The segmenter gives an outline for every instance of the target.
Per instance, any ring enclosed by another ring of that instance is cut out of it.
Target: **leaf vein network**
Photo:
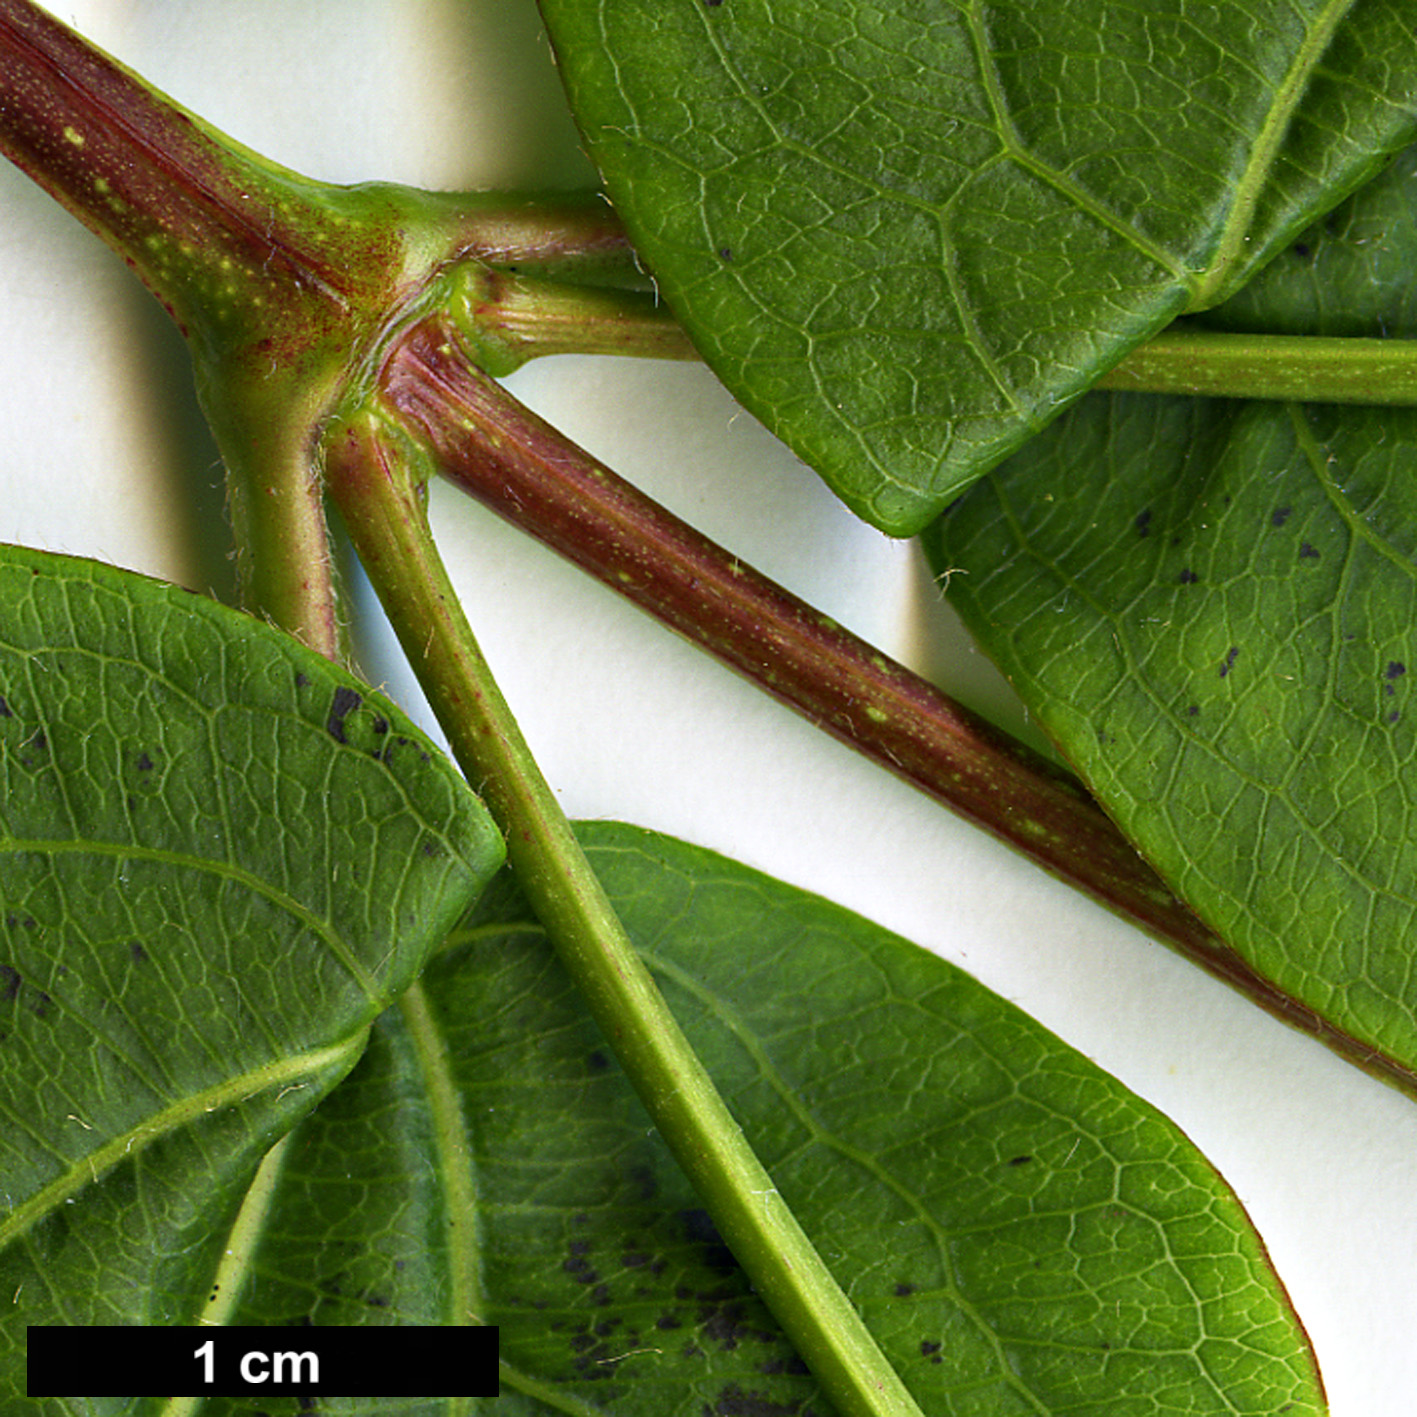
[[[1198,736],[1191,725],[1169,703],[1163,702],[1148,677],[1138,671],[1144,660],[1131,643],[1128,625],[1119,614],[1103,605],[1077,578],[1063,571],[1055,560],[1044,557],[1033,547],[1005,494],[994,488],[1019,548],[1042,566],[1068,591],[1075,594],[1097,617],[1112,628],[1115,644],[1126,671],[1112,691],[1119,694],[1127,680],[1147,699],[1159,718],[1170,725],[1180,740],[1189,742],[1240,782],[1262,796],[1272,795],[1281,800],[1314,845],[1322,849],[1322,827],[1308,816],[1288,792],[1257,777],[1221,751],[1213,743]],[[1404,891],[1391,884],[1382,885],[1362,875],[1360,868],[1338,853],[1326,853],[1349,879],[1365,887],[1383,892],[1388,898],[1417,912],[1417,889]]]
[[[230,863],[186,855],[180,852],[128,843],[87,840],[46,840],[11,837],[0,837],[0,854],[90,855],[151,862],[210,875],[234,882],[267,901],[302,924],[321,940],[341,962],[372,1004],[382,1007],[384,999],[377,982],[330,925],[297,899],[277,889],[250,871]]]
[[[796,1090],[788,1085],[767,1055],[757,1037],[723,1000],[678,966],[646,948],[643,952],[646,963],[693,997],[738,1040],[791,1115],[816,1143],[860,1167],[913,1211],[925,1231],[934,1242],[942,1273],[947,1277],[947,1290],[958,1309],[967,1317],[992,1351],[999,1378],[1043,1417],[1048,1417],[1048,1408],[1015,1371],[1005,1352],[1002,1338],[984,1318],[972,1300],[960,1289],[949,1247],[950,1233],[931,1213],[921,1198],[886,1170],[875,1157],[856,1149],[822,1127],[803,1105]]]

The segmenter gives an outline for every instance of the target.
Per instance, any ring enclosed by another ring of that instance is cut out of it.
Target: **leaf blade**
[[[1409,639],[1400,617],[1412,608],[1411,571],[1367,523],[1395,510],[1372,502],[1360,517],[1337,491],[1333,474],[1359,494],[1393,464],[1373,465],[1372,446],[1407,429],[1410,418],[1396,410],[1345,412],[1295,406],[1146,407],[1098,401],[1077,409],[1063,429],[1095,467],[1108,455],[1127,468],[1126,482],[1088,480],[1088,520],[1114,529],[1109,551],[1126,569],[1099,575],[1097,542],[1078,537],[1066,551],[1017,500],[1038,489],[1026,466],[1010,464],[1008,510],[984,495],[960,522],[930,535],[939,552],[980,570],[1015,552],[1020,558],[1011,589],[986,574],[954,595],[975,632],[1004,664],[1037,715],[1151,862],[1268,983],[1331,1023],[1381,1074],[1410,1087],[1417,1058],[1405,949],[1411,857],[1400,772],[1407,732],[1399,714]],[[1149,512],[1148,528],[1168,553],[1138,553],[1119,530]],[[1055,504],[1055,530],[1067,541],[1066,510]],[[1079,576],[1083,565],[1099,594],[1085,598]],[[1051,488],[1060,466],[1040,449]],[[1216,456],[1186,457],[1181,439]],[[1057,623],[1046,627],[1037,608],[1049,603]],[[1050,560],[1062,579],[1038,571]],[[1098,437],[1104,421],[1120,432]]]
[[[1180,1385],[1200,1411],[1322,1411],[1312,1359],[1241,1209],[1183,1138],[1111,1079],[955,969],[838,908],[699,849],[636,829],[602,823],[583,829],[595,864],[681,1020],[775,1175],[926,1411],[1113,1411],[1128,1398],[1141,1406],[1191,1364]],[[456,1074],[478,1187],[484,1319],[501,1324],[504,1402],[521,1412],[697,1413],[702,1410],[824,1412],[820,1394],[729,1256],[645,1116],[513,891],[489,893],[473,930],[432,962],[423,984]],[[341,1247],[314,1243],[353,1212],[349,1197],[377,1195],[415,1233],[442,1204],[415,1170],[401,1188],[369,1186],[382,1151],[401,1144],[392,1110],[382,1139],[344,1146],[327,1103],[295,1135],[296,1155],[320,1156],[289,1216],[312,1200],[322,1211],[285,1255],[272,1239],[244,1323],[434,1321],[390,1250],[369,1292],[393,1295],[391,1307],[364,1305],[339,1274]],[[406,1009],[376,1025],[386,1037],[341,1088],[391,1089],[379,1059],[412,1058]],[[1202,1329],[1203,1362],[1176,1352]]]
[[[1414,434],[1411,410],[1093,395],[981,486],[924,537],[931,560],[974,570],[950,595],[985,648],[1005,665],[1021,694],[1137,846],[1291,1011],[1278,1010],[1359,1065],[1410,1093],[1417,1087],[1417,1029],[1404,941],[1411,932],[1413,847],[1407,821],[1405,689],[1417,550],[1403,449]],[[1276,334],[1403,337],[1413,329],[1408,272],[1417,253],[1411,223],[1417,155],[1411,148],[1230,301],[1202,317],[1208,326]]]
[[[733,3],[662,7],[635,0],[542,3],[572,103],[612,199],[681,323],[730,391],[821,474],[857,513],[892,534],[913,534],[975,478],[1045,425],[1124,354],[1187,309],[1213,303],[1238,286],[1303,225],[1371,175],[1412,133],[1417,54],[1395,11],[1378,4],[1228,5],[1204,28],[1179,3],[1138,11],[1099,4],[1046,11],[1019,2],[953,7]]]
[[[200,1311],[221,1235],[264,1151],[354,1065],[371,1021],[415,975],[430,947],[500,861],[500,843],[475,797],[411,724],[351,677],[267,626],[183,591],[93,563],[6,547],[0,550],[0,1034],[0,1111],[9,1123],[0,1142],[0,1266],[12,1295],[0,1340],[12,1356],[23,1351],[24,1322],[192,1322]],[[24,1365],[5,1364],[7,1385]]]

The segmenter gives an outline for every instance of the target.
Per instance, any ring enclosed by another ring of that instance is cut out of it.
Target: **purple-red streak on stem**
[[[1370,1051],[1261,977],[1173,895],[1074,778],[737,559],[634,488],[525,407],[465,358],[451,324],[432,315],[391,348],[380,378],[384,404],[427,444],[448,480],[643,608],[832,734],[1221,978],[1282,1019],[1316,1036],[1354,1062],[1412,1092],[1417,1076]]]

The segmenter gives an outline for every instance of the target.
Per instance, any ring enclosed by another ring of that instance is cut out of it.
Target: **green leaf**
[[[1186,0],[1130,5],[999,0],[969,5],[843,0],[541,0],[573,106],[616,207],[688,334],[731,391],[872,523],[895,534],[915,533],[957,493],[1047,423],[1119,358],[1184,311],[1214,305],[1414,134],[1417,44],[1401,7],[1369,0],[1244,0],[1198,11]]]
[[[262,1156],[359,1058],[372,1020],[396,998],[501,861],[501,842],[463,780],[401,714],[350,676],[264,624],[184,591],[94,563],[6,547],[0,554],[0,1224],[0,1407],[20,1400],[26,1323],[191,1323],[228,1303],[212,1282],[240,1201]]]
[[[1417,147],[1409,147],[1353,197],[1304,232],[1236,296],[1195,319],[1198,324],[1230,331],[1339,337],[1409,339],[1417,337],[1417,284],[1412,277],[1417,257]]]
[[[1312,1354],[1237,1200],[1176,1128],[1114,1080],[953,966],[835,906],[703,850],[635,828],[601,823],[581,830],[598,873],[689,1035],[781,1187],[926,1412],[955,1414],[1160,1412],[1293,1414],[1325,1411]],[[830,1409],[717,1236],[520,899],[505,881],[389,1014],[355,1072],[292,1137],[236,1321],[261,1324],[444,1323],[473,1316],[500,1325],[504,1369],[496,1413],[806,1414]],[[429,1402],[409,1409],[427,1417],[482,1408]],[[376,1403],[327,1404],[341,1414],[384,1412]],[[295,1410],[263,1401],[273,1417]]]
[[[1408,454],[1417,429],[1414,411],[1093,395],[969,495],[925,537],[935,567],[956,569],[949,596],[1037,718],[1142,852],[1276,994],[1329,1024],[1340,1051],[1410,1090],[1417,1089],[1417,991],[1409,952],[1417,920],[1417,847],[1410,762],[1417,743],[1408,697],[1417,678],[1417,503]],[[1363,334],[1409,329],[1413,261],[1414,152],[1309,233],[1214,320],[1266,332]]]

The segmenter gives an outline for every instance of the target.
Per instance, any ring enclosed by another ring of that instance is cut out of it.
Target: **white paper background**
[[[1410,1417],[1417,1408],[1417,1105],[1356,1071],[827,739],[477,507],[437,489],[434,522],[476,630],[547,774],[572,816],[620,818],[681,835],[830,896],[964,965],[1171,1115],[1225,1173],[1251,1211],[1317,1347],[1336,1417]],[[568,184],[587,177],[530,0],[82,0],[57,13],[235,137],[289,166],[337,183],[384,177],[429,186]],[[0,539],[104,558],[201,589],[227,585],[218,465],[195,412],[180,342],[119,262],[8,166],[0,177]],[[956,693],[1027,733],[1022,713],[943,608],[914,551],[861,527],[699,367],[566,358],[528,367],[510,382],[518,395],[633,480],[752,563]],[[406,704],[417,698],[386,639],[371,630],[365,664]]]

